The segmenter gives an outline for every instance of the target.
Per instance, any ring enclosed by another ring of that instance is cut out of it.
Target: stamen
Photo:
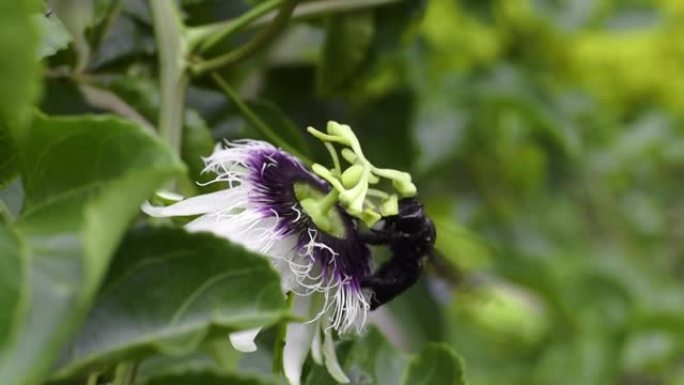
[[[324,143],[324,144],[330,155],[332,159],[335,171],[338,176],[342,173],[341,169],[341,165],[337,154],[334,148],[331,143],[325,142]]]
[[[319,131],[312,127],[307,128],[308,132],[323,142],[331,156],[335,167],[331,171],[317,163],[312,166],[312,170],[319,176],[327,181],[339,194],[339,201],[349,214],[364,221],[371,228],[382,216],[395,215],[398,211],[397,199],[396,194],[379,194],[377,189],[370,193],[369,184],[378,184],[380,177],[390,180],[397,193],[403,197],[408,197],[416,195],[416,189],[411,180],[410,174],[395,170],[375,167],[363,154],[359,141],[349,126],[330,121],[326,128],[327,134]],[[351,166],[342,172],[337,154],[334,149],[332,142],[345,146],[342,150],[342,156]],[[377,211],[369,198],[380,199],[380,212]]]

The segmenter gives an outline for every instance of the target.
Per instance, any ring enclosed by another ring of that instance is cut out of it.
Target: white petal
[[[320,322],[316,322],[312,325],[314,328],[314,335],[312,341],[311,347],[311,351],[312,357],[315,363],[319,365],[323,365],[322,348],[321,343],[321,339]]]
[[[209,214],[206,214],[191,221],[184,226],[188,232],[208,232],[213,233],[218,236],[222,236],[223,238],[223,233],[221,231],[221,223],[217,217]]]
[[[300,323],[290,323],[286,330],[285,345],[283,353],[283,365],[284,373],[290,385],[300,385],[302,368],[310,349],[312,340],[317,326],[315,325]],[[304,314],[308,313],[311,301],[309,297],[296,297],[293,310],[298,314]]]
[[[333,340],[331,333],[324,331],[323,355],[325,360],[325,365],[330,375],[336,380],[341,383],[349,383],[350,381],[340,366],[338,360],[336,356],[335,348]]]
[[[224,190],[188,198],[172,205],[160,207],[151,205],[149,202],[145,202],[141,209],[150,216],[160,217],[181,216],[198,215],[221,210],[228,206],[237,194],[245,194],[238,187]]]
[[[180,201],[184,199],[184,196],[181,195],[171,191],[164,190],[156,192],[156,195],[162,199],[175,202]]]
[[[235,349],[239,351],[244,353],[248,353],[256,351],[257,347],[254,341],[259,332],[260,332],[261,328],[251,329],[232,333],[231,332],[229,336],[231,343]]]

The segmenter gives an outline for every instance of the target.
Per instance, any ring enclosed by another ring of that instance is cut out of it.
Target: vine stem
[[[257,33],[253,38],[243,45],[236,49],[218,57],[200,62],[192,66],[192,70],[197,73],[203,73],[216,70],[222,67],[235,64],[249,57],[269,42],[286,26],[297,5],[298,0],[284,0],[276,16],[271,23]]]
[[[89,375],[87,379],[86,385],[97,385],[98,380],[99,376],[99,373],[93,373]]]
[[[203,52],[242,29],[260,27],[271,23],[277,15],[276,9],[282,4],[284,0],[269,0],[263,2],[236,18],[207,25],[188,28],[186,34],[190,51]],[[306,2],[297,6],[291,16],[291,20],[295,21],[338,13],[352,12],[381,6],[406,0],[322,0]]]
[[[209,49],[222,40],[226,39],[234,33],[247,26],[255,20],[280,6],[284,0],[269,0],[255,6],[235,19],[215,23],[201,26],[188,28],[186,32],[189,47],[191,51],[203,52]]]
[[[217,73],[212,73],[212,77],[217,84],[225,94],[230,101],[238,110],[248,122],[254,126],[259,132],[279,147],[300,159],[306,164],[309,165],[313,162],[289,144],[284,140],[268,125],[243,101],[240,98],[236,91]]]
[[[115,371],[114,379],[112,385],[134,385],[137,374],[139,363],[135,362],[126,361],[120,363],[116,366]]]
[[[175,1],[163,0],[149,0],[153,16],[155,35],[159,54],[160,90],[161,96],[159,118],[159,136],[168,143],[175,152],[179,154],[181,147],[182,127],[185,108],[185,97],[188,80],[186,61],[187,44],[183,34],[183,25],[178,12]]]
[[[317,17],[341,13],[345,13],[359,11],[366,9],[374,8],[389,4],[401,2],[407,0],[324,0],[320,1],[313,1],[304,3],[297,7],[291,16],[292,21],[299,21]],[[249,25],[249,27],[259,27],[270,23],[276,16],[273,12],[269,12]]]

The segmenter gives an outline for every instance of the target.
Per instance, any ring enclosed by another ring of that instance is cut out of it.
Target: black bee
[[[372,310],[386,303],[416,283],[423,269],[426,258],[432,254],[436,236],[435,226],[425,213],[422,204],[414,198],[405,198],[399,201],[399,211],[397,215],[383,217],[384,223],[381,229],[360,234],[362,241],[371,245],[388,245],[392,254],[390,259],[383,264],[372,274],[366,277],[361,283],[362,287],[372,290],[370,309]]]

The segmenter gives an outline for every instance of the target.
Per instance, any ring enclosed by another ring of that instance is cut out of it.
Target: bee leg
[[[391,233],[382,231],[372,230],[374,231],[359,232],[358,234],[362,242],[371,245],[386,245],[392,242],[394,238]]]
[[[376,276],[369,276],[364,279],[361,284],[362,288],[371,289],[370,304],[370,310],[374,310],[385,303],[386,301],[383,295],[383,288],[385,285],[384,279]]]
[[[422,265],[420,261],[420,255],[408,254],[399,255],[395,252],[391,258],[380,266],[374,273],[364,278],[361,282],[361,287],[372,290],[370,305],[370,309],[372,310],[388,302],[403,292],[416,283],[420,276],[422,269]]]
[[[410,235],[403,233],[391,231],[381,230],[370,230],[372,231],[360,232],[358,233],[361,240],[363,242],[370,245],[388,245],[395,241],[402,239],[406,239],[410,237]]]
[[[389,276],[375,274],[365,278],[361,283],[361,288],[366,288],[371,290],[372,294],[370,298],[370,310],[374,310],[378,307],[386,303],[392,299],[404,289],[401,282],[397,282],[396,278]]]

